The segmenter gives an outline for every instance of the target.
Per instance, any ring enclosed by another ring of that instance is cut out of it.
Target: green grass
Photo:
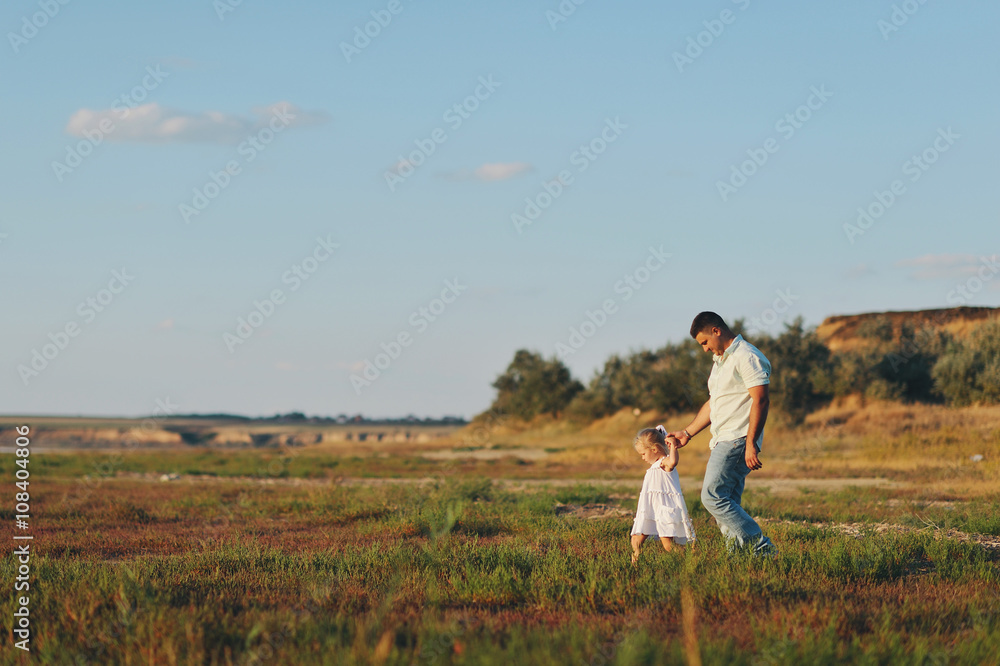
[[[195,451],[179,449],[143,450],[49,451],[32,454],[30,466],[33,477],[46,478],[104,479],[131,474],[178,474],[222,478],[242,477],[267,478],[333,479],[343,477],[374,478],[435,478],[472,476],[496,478],[544,478],[552,476],[566,476],[566,466],[556,462],[533,462],[510,457],[499,460],[476,460],[470,459],[442,461],[416,456],[384,452],[377,455],[339,455],[328,452],[292,448],[269,451],[212,449]],[[0,460],[0,475],[11,477],[16,469],[14,456],[2,456]],[[580,470],[577,474],[592,476],[593,470]]]
[[[753,515],[768,518],[797,521],[850,523],[890,522],[917,528],[955,529],[966,532],[990,535],[1000,535],[1000,513],[995,509],[1000,503],[1000,494],[956,500],[952,497],[931,497],[921,492],[908,489],[894,489],[863,487],[850,487],[834,492],[818,492],[806,489],[799,498],[779,497],[760,489],[749,489],[744,496],[743,507]],[[929,504],[934,499],[949,502],[946,506]]]
[[[35,657],[42,663],[437,664],[641,664],[686,662],[685,636],[694,638],[704,664],[894,663],[911,664],[979,664],[991,660],[1000,641],[1000,561],[979,545],[935,539],[930,532],[879,533],[872,529],[855,539],[828,528],[778,522],[766,527],[781,552],[769,561],[728,553],[715,525],[692,494],[687,498],[698,535],[696,548],[670,554],[649,542],[636,568],[629,561],[630,516],[589,521],[555,514],[555,503],[615,502],[600,488],[581,486],[513,492],[477,477],[457,477],[419,486],[264,485],[259,483],[197,484],[104,480],[87,497],[64,496],[65,479],[31,485],[45,519],[38,527],[31,594]],[[774,518],[879,523],[908,515],[887,491],[853,490],[785,498],[747,493],[751,506]],[[965,529],[998,513],[996,502],[977,500],[945,513]],[[690,635],[685,633],[682,608],[687,593],[695,616]],[[14,560],[4,557],[0,569],[7,580],[14,579]],[[8,594],[0,608],[9,618],[14,603]],[[2,663],[16,663],[8,650]]]
[[[605,503],[609,501],[608,487],[597,487],[585,484],[579,484],[572,487],[556,489],[555,494],[557,501],[564,503],[584,504],[591,503]]]

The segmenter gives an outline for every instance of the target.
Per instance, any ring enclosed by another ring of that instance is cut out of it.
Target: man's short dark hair
[[[725,333],[729,328],[721,316],[714,312],[708,311],[698,313],[693,321],[690,330],[690,334],[692,338],[696,338],[697,334],[711,328],[716,327]]]

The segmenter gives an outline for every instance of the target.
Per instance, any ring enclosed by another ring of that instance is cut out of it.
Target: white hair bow
[[[657,430],[666,438],[668,436],[668,432],[667,431],[663,425],[658,425],[654,428]]]

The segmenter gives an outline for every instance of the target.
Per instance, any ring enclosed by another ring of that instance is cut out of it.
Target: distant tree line
[[[960,406],[1000,402],[1000,318],[977,324],[966,337],[958,338],[931,326],[918,329],[905,324],[897,331],[887,317],[877,317],[861,322],[856,348],[832,352],[799,317],[778,335],[761,334],[743,335],[769,358],[773,367],[770,391],[772,408],[794,423],[801,422],[809,412],[837,397],[860,395],[870,398]],[[711,369],[711,359],[692,338],[677,344],[669,343],[657,350],[641,350],[610,357],[585,387],[558,358],[546,359],[536,351],[518,350],[509,366],[492,385],[498,393],[489,411],[529,421],[542,414],[587,422],[615,413],[623,408],[679,412],[695,410],[708,399],[706,382]],[[744,321],[735,320],[732,329],[742,334]]]
[[[232,420],[253,423],[308,424],[330,425],[335,424],[407,425],[463,425],[468,422],[460,416],[422,417],[411,414],[404,417],[392,418],[370,418],[360,414],[351,415],[343,414],[336,416],[308,416],[301,412],[290,412],[283,414],[276,414],[272,416],[254,417],[224,413],[204,414],[180,414],[166,416],[167,420],[204,420],[213,421]]]

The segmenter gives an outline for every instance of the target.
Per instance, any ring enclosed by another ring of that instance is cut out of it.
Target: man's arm
[[[750,411],[745,458],[748,468],[753,470],[759,469],[763,466],[758,457],[755,443],[762,434],[767,418],[769,407],[769,384],[759,385],[748,389],[752,402]]]
[[[682,431],[668,433],[668,435],[677,438],[679,441],[677,446],[680,448],[687,445],[688,441],[711,423],[710,406],[710,401],[706,401],[700,409],[692,422]]]

